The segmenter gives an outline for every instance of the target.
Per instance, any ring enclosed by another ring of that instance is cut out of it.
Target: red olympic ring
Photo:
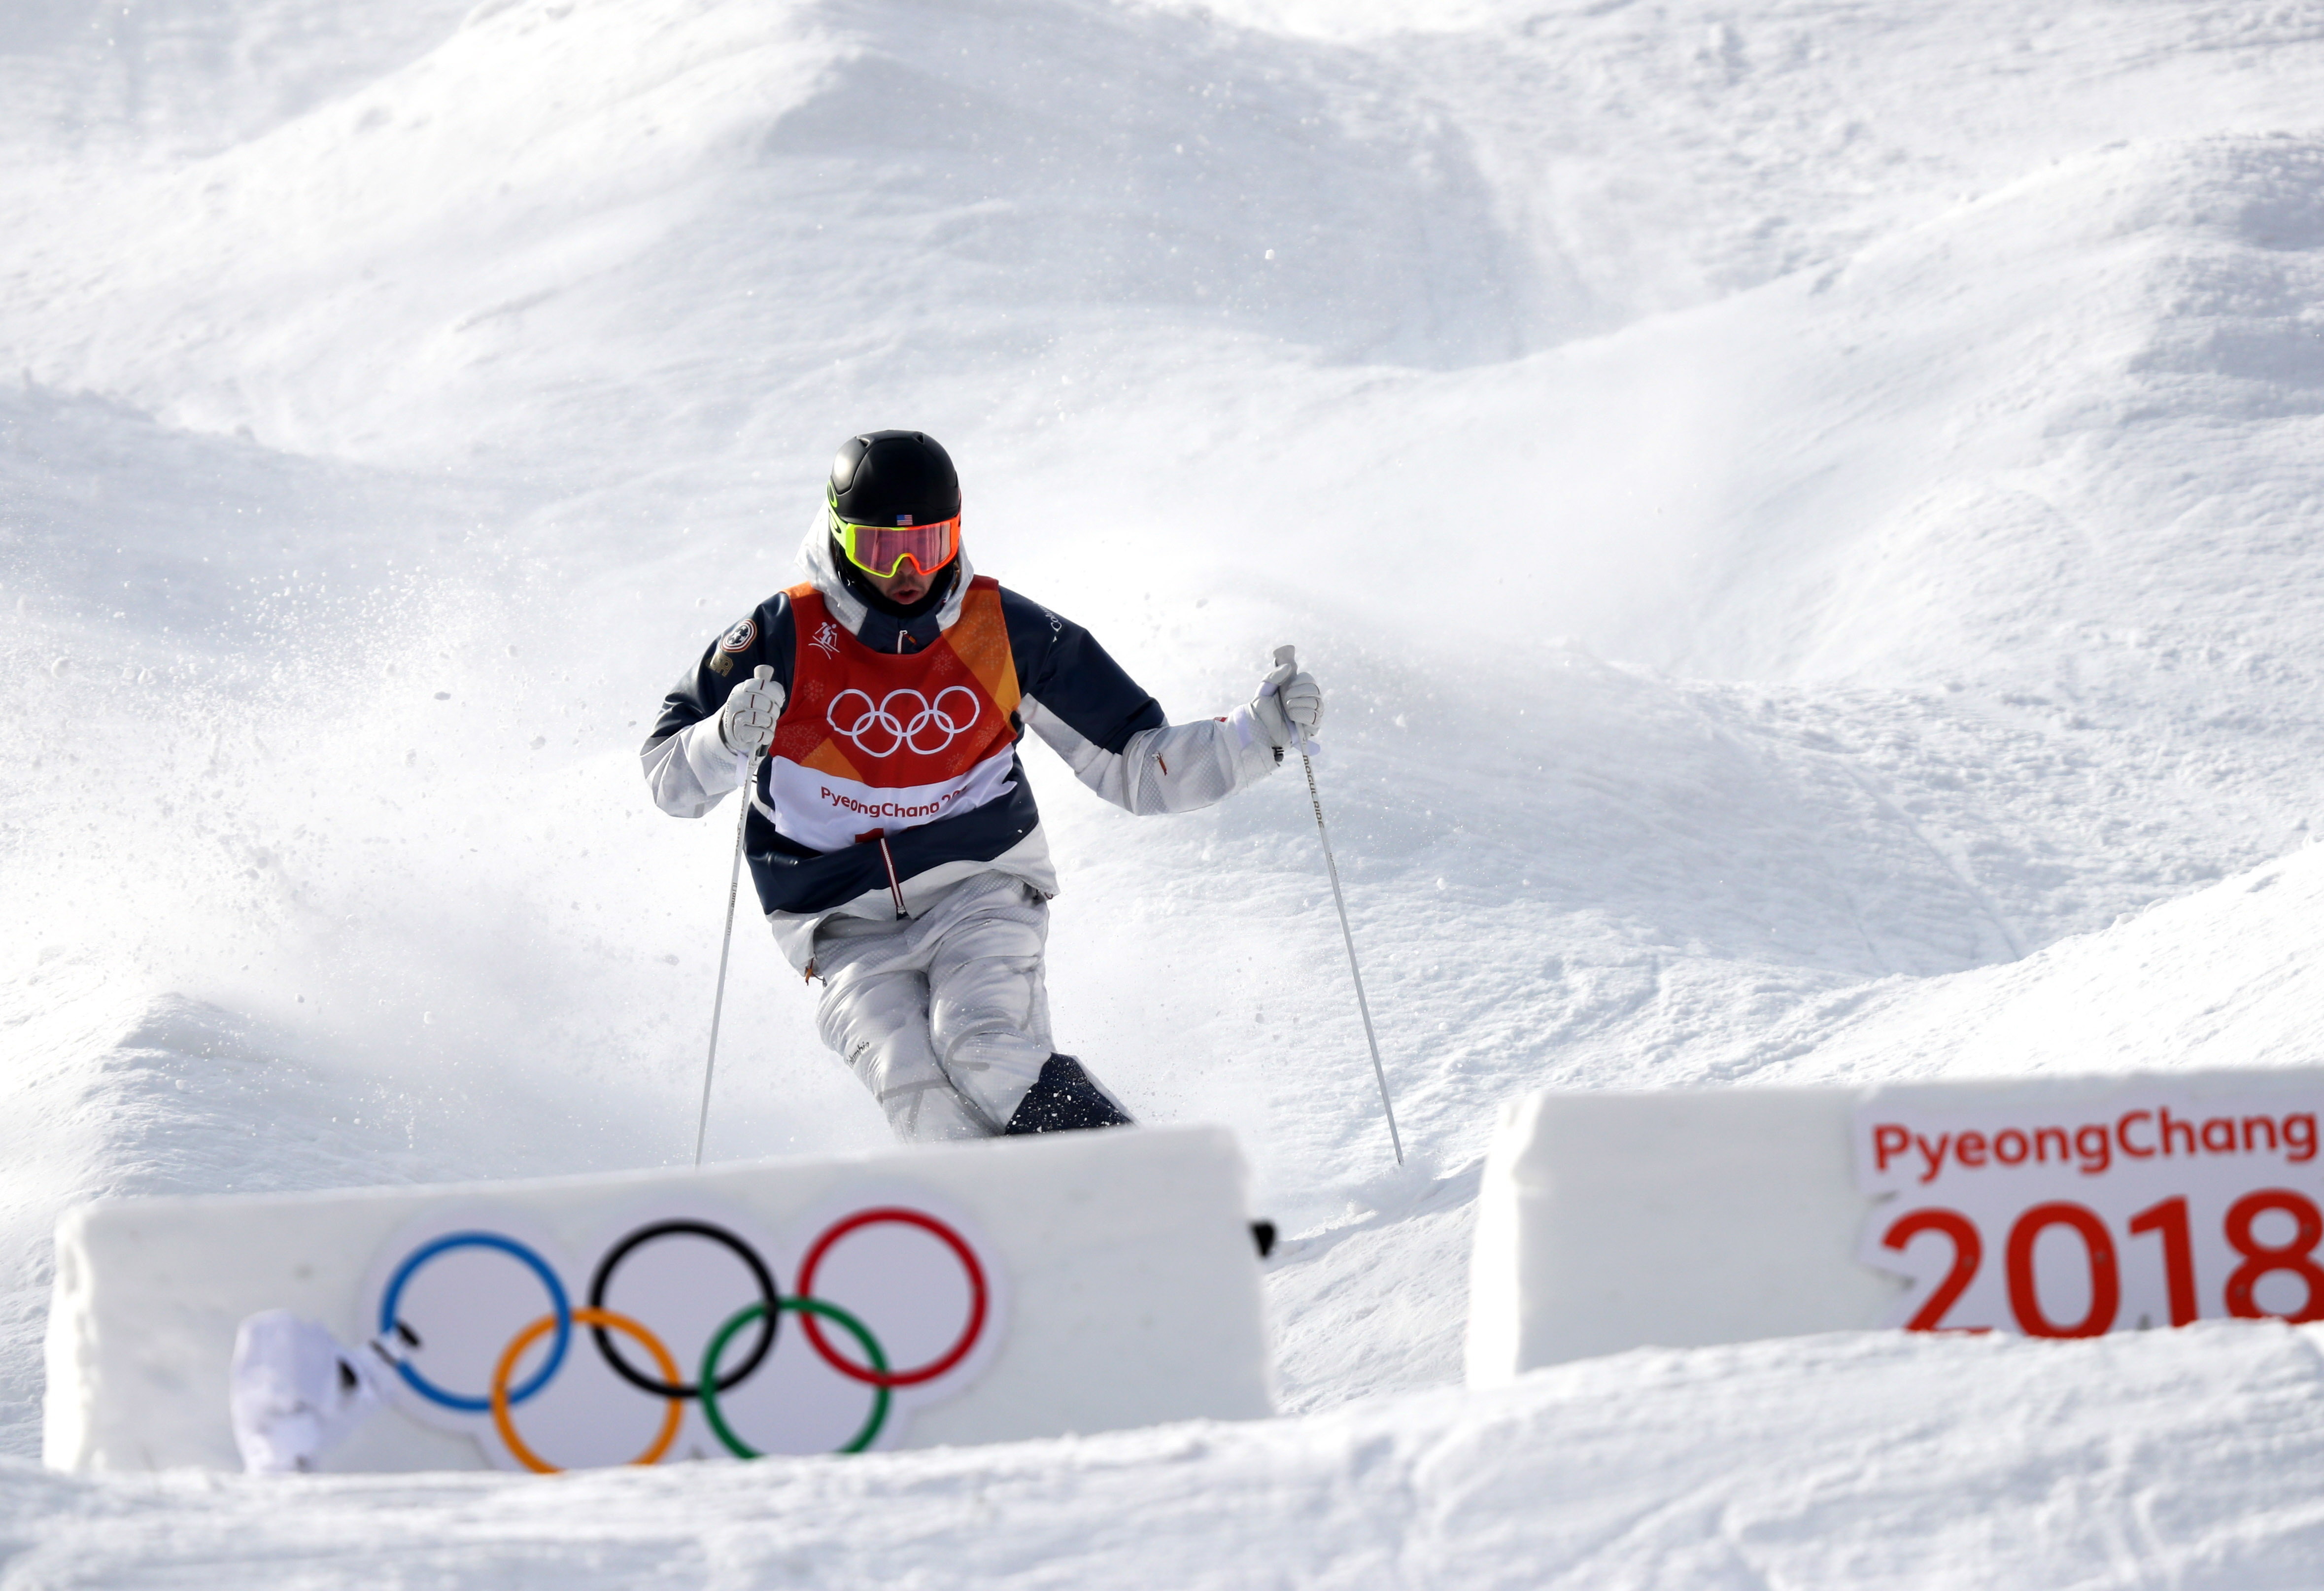
[[[893,1222],[918,1226],[936,1235],[951,1248],[966,1271],[973,1296],[969,1318],[959,1338],[943,1356],[918,1369],[884,1372],[860,1366],[843,1357],[823,1336],[817,1318],[810,1311],[800,1311],[800,1320],[807,1338],[822,1358],[835,1370],[858,1382],[884,1388],[915,1385],[936,1379],[956,1366],[967,1355],[982,1334],[988,1309],[987,1283],[980,1263],[965,1240],[944,1224],[917,1210],[891,1207],[863,1210],[832,1226],[816,1241],[804,1258],[799,1273],[798,1297],[811,1298],[816,1271],[834,1244],[859,1227]]]

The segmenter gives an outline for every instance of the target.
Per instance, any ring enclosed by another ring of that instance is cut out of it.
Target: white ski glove
[[[752,680],[736,684],[718,718],[720,740],[729,751],[757,754],[764,750],[770,741],[786,697],[782,687],[773,682],[771,667],[759,665]]]
[[[1295,648],[1286,644],[1275,650],[1276,669],[1268,675],[1250,708],[1253,718],[1277,747],[1303,747],[1319,729],[1324,706],[1319,687],[1313,676],[1297,669]]]

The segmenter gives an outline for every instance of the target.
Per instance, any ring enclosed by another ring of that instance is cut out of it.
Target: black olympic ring
[[[673,1219],[648,1225],[630,1234],[606,1253],[593,1276],[589,1291],[589,1308],[602,1312],[614,1269],[633,1249],[661,1236],[685,1235],[704,1237],[725,1246],[746,1264],[759,1287],[763,1314],[757,1343],[739,1364],[717,1376],[715,1392],[730,1392],[754,1372],[774,1346],[779,1302],[776,1283],[755,1249],[732,1232],[709,1223],[689,1219]],[[686,1383],[659,1381],[636,1369],[624,1359],[606,1329],[600,1324],[589,1327],[601,1355],[623,1380],[641,1391],[669,1399],[698,1398],[701,1389],[699,1382]]]
[[[867,756],[881,760],[907,748],[920,755],[932,755],[945,749],[959,735],[974,726],[982,716],[982,703],[973,690],[955,684],[938,691],[933,702],[911,688],[899,688],[875,703],[868,692],[852,687],[835,695],[826,711],[826,723],[835,734],[851,742]],[[842,727],[835,717],[838,702],[852,696],[861,698],[865,708],[850,726]],[[965,721],[958,722],[941,705],[952,693],[968,697],[971,711]],[[864,744],[862,735],[870,729],[883,730],[895,737],[890,748],[876,752]],[[921,748],[913,739],[932,721],[945,732],[945,738],[933,747]],[[918,709],[908,725],[890,708],[901,697],[918,704]]]

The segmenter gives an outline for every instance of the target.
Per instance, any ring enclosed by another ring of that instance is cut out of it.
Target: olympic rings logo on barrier
[[[425,1266],[463,1248],[502,1253],[520,1262],[540,1283],[548,1309],[519,1328],[496,1355],[487,1385],[480,1394],[440,1385],[403,1355],[395,1364],[403,1385],[428,1403],[461,1415],[486,1415],[509,1455],[536,1474],[559,1470],[534,1451],[518,1429],[515,1411],[543,1392],[567,1364],[577,1327],[586,1328],[600,1357],[622,1382],[666,1403],[659,1431],[632,1465],[658,1464],[678,1440],[688,1400],[698,1400],[710,1433],[733,1457],[748,1460],[762,1454],[738,1434],[720,1400],[754,1376],[773,1352],[783,1313],[795,1314],[807,1344],[827,1367],[872,1392],[868,1417],[838,1452],[863,1452],[888,1423],[896,1390],[926,1386],[963,1365],[984,1337],[993,1312],[992,1282],[974,1248],[955,1226],[919,1209],[887,1204],[860,1210],[832,1223],[805,1249],[796,1293],[785,1297],[757,1248],[726,1226],[692,1216],[652,1221],[629,1231],[607,1248],[590,1278],[586,1306],[573,1304],[555,1266],[535,1248],[503,1233],[482,1229],[453,1231],[421,1242],[392,1269],[379,1297],[378,1328],[382,1341],[420,1342],[401,1316],[407,1289]],[[865,1321],[832,1300],[812,1296],[816,1276],[837,1245],[852,1235],[883,1225],[923,1231],[941,1243],[958,1263],[967,1283],[968,1316],[955,1337],[925,1363],[897,1367]],[[673,1237],[700,1238],[726,1249],[748,1272],[758,1297],[729,1315],[711,1334],[690,1381],[666,1343],[641,1321],[605,1307],[609,1290],[622,1264],[648,1244]],[[551,1339],[540,1364],[519,1381],[523,1357],[545,1337]],[[824,1332],[826,1321],[853,1341],[854,1355],[844,1351]],[[644,1369],[616,1342],[616,1336],[632,1341],[651,1364]],[[729,1351],[747,1331],[750,1344],[728,1364]]]
[[[826,710],[826,722],[831,730],[869,757],[881,760],[905,748],[923,756],[941,752],[981,720],[982,704],[974,691],[956,684],[940,690],[932,702],[915,689],[902,688],[890,692],[876,704],[866,691],[850,687],[835,696]],[[840,705],[851,697],[860,698],[863,708],[846,726],[840,723]],[[955,693],[967,699],[967,717],[959,720],[945,709],[945,701]],[[918,705],[908,724],[894,709],[900,699]],[[865,743],[864,735],[875,732],[888,738],[884,750]],[[932,745],[919,744],[932,724],[945,737]]]

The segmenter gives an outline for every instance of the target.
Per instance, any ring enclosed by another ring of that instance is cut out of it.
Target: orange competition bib
[[[789,590],[798,638],[793,682],[770,751],[770,785],[779,833],[824,853],[978,808],[1009,789],[1016,739],[1009,718],[1020,698],[996,580],[981,576],[971,583],[958,621],[923,652],[892,655],[873,652],[832,620],[823,597],[810,584]]]

